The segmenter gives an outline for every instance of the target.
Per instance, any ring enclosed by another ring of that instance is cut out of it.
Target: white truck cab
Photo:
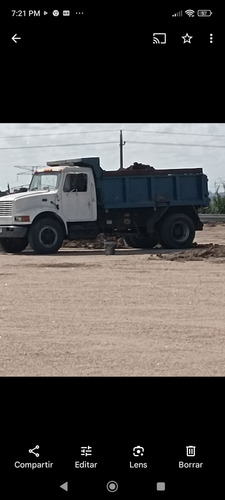
[[[64,165],[63,164],[36,170],[33,175],[28,191],[5,196],[0,199],[0,241],[3,248],[9,252],[20,251],[26,247],[29,241],[33,249],[39,253],[51,253],[58,250],[70,232],[77,223],[87,222],[92,223],[97,220],[97,207],[95,183],[93,172],[91,167]]]

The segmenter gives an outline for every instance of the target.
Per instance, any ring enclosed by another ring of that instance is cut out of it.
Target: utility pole
[[[120,129],[120,145],[119,143],[120,149],[120,169],[123,169],[123,147],[126,143],[127,142],[123,141],[122,129],[121,131]]]
[[[19,165],[21,166],[13,166],[16,168],[21,169],[26,171],[22,172],[21,172],[17,174],[17,182],[18,180],[18,176],[22,175],[26,175],[26,176],[30,175],[32,176],[34,172],[34,170],[38,168],[38,166],[23,166]],[[44,168],[42,167],[41,167],[39,168]]]

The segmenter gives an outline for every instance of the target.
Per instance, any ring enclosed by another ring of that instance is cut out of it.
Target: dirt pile
[[[173,261],[181,260],[182,261],[187,261],[202,260],[215,258],[220,259],[225,259],[225,245],[209,243],[210,244],[202,244],[194,246],[193,248],[171,254],[158,254],[157,257]]]
[[[98,237],[94,240],[74,240],[65,242],[63,246],[67,248],[77,248],[96,249],[104,249],[104,241],[114,241],[116,244],[116,248],[124,248],[128,245],[126,245],[123,238],[117,238],[113,236],[106,240],[100,237]]]

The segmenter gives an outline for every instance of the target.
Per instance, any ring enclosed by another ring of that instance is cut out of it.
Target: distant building
[[[209,197],[212,201],[214,197],[215,199],[216,193],[214,193],[210,191],[209,192]],[[222,197],[224,197],[225,196],[225,192],[220,192],[222,193],[218,192],[218,194]]]
[[[16,187],[13,191],[13,193],[15,193],[26,192],[28,189],[24,187],[22,187],[18,189]]]
[[[0,197],[10,194],[24,192],[25,192],[29,189],[27,187],[21,186],[23,187],[13,188],[11,190],[7,189],[8,190],[2,191],[0,189]]]
[[[9,194],[9,191],[8,190],[4,191],[1,191],[0,189],[0,197],[4,196]]]

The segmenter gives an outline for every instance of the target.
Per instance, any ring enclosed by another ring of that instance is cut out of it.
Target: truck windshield
[[[42,190],[55,190],[58,188],[61,172],[40,172],[34,174],[29,187],[29,191]]]

